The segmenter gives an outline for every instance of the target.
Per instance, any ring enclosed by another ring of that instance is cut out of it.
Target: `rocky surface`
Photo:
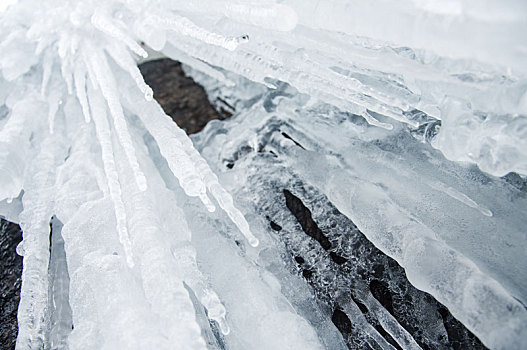
[[[154,91],[154,97],[162,107],[167,115],[171,116],[176,123],[189,134],[193,134],[202,130],[209,121],[215,119],[224,119],[230,116],[229,112],[225,110],[217,112],[209,102],[208,98],[204,89],[190,78],[186,76],[182,68],[181,63],[168,59],[158,59],[160,60],[149,61],[139,65],[140,70],[144,77],[145,81]]]
[[[21,283],[22,263],[22,257],[16,254],[16,247],[22,239],[22,234],[19,225],[0,219],[0,291],[1,295],[0,306],[0,349],[14,349],[18,330],[17,325],[17,313]]]

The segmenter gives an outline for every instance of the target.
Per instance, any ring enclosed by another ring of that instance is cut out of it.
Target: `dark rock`
[[[329,305],[335,307],[338,300],[351,299],[358,307],[367,320],[385,340],[397,349],[403,349],[382,326],[376,313],[370,311],[366,305],[367,291],[409,332],[417,343],[424,349],[485,349],[484,345],[458,321],[450,313],[447,309],[428,294],[418,290],[409,283],[403,269],[392,259],[388,257],[369,242],[353,223],[329,203],[325,197],[303,184],[298,183],[292,187],[299,196],[294,195],[288,190],[283,191],[286,201],[286,206],[293,215],[304,232],[320,232],[328,242],[342,241],[344,235],[351,238],[347,249],[341,245],[334,246],[329,257],[333,262],[338,262],[339,268],[334,270],[323,255],[310,254],[317,259],[304,263],[301,272],[321,300],[325,300]],[[349,349],[364,349],[367,343],[356,343],[356,339],[368,337],[352,325],[351,332],[344,332],[337,326],[348,343]],[[302,241],[295,238],[286,236],[288,228],[284,219],[280,220],[284,221],[283,238],[292,251],[292,255],[305,254]],[[434,330],[427,327],[434,327],[434,318],[443,324],[447,336],[440,339],[433,338]],[[314,221],[324,218],[324,224]],[[272,213],[273,217],[280,218],[280,214]],[[349,294],[342,292],[348,286]],[[309,205],[300,196],[309,200]]]
[[[313,271],[307,269],[303,269],[305,270],[302,270],[302,273],[303,277],[307,279],[308,280],[312,277],[313,273]]]
[[[284,195],[286,200],[286,206],[296,218],[300,224],[304,232],[309,236],[315,239],[325,250],[329,250],[331,247],[331,243],[318,226],[312,219],[311,211],[304,205],[300,199],[287,190],[283,190]]]
[[[357,299],[353,298],[353,296],[352,295],[352,299],[354,302],[359,308],[361,312],[365,315],[369,312],[368,308],[362,303]]]
[[[336,253],[334,252],[330,252],[330,256],[331,258],[336,264],[341,265],[347,262],[348,260],[342,257]]]
[[[193,134],[202,130],[209,121],[215,119],[225,119],[232,114],[225,112],[220,114],[210,103],[204,89],[191,78],[185,75],[180,63],[169,59],[158,59],[160,60],[148,61],[138,66],[146,82],[154,90],[154,97],[161,106],[167,115],[171,116],[176,123],[189,134]]]
[[[369,288],[373,296],[380,302],[383,307],[393,315],[394,312],[393,307],[393,301],[392,296],[386,284],[378,280],[374,280],[370,281]]]
[[[16,253],[16,247],[22,240],[22,232],[19,225],[0,219],[0,291],[1,295],[0,308],[0,343],[3,349],[14,349],[18,330],[17,323],[17,312],[20,296],[22,265],[22,257]]]
[[[332,320],[333,323],[342,334],[351,334],[352,325],[350,320],[346,314],[341,310],[337,308],[333,311]]]
[[[297,257],[296,255],[295,260],[298,264],[303,264],[305,261],[302,257],[298,256]]]
[[[277,231],[281,231],[282,229],[282,227],[274,222],[272,221],[270,221],[270,226],[273,230]]]

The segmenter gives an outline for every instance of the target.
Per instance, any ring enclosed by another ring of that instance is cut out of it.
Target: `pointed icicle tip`
[[[206,193],[201,193],[200,196],[199,196],[202,202],[205,206],[209,212],[213,212],[217,209],[216,208],[215,206],[207,195]]]
[[[22,240],[16,247],[16,252],[18,255],[23,257],[25,253],[24,245],[24,241]]]
[[[153,99],[153,90],[149,87],[145,90],[144,95],[146,100],[148,101],[152,101]]]
[[[222,318],[219,323],[219,326],[221,331],[223,335],[228,335],[230,332],[230,328],[224,318]]]

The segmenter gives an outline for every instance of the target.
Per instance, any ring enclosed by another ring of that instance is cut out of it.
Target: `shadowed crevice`
[[[284,189],[283,193],[285,197],[287,207],[295,217],[306,234],[316,240],[322,247],[325,251],[330,251],[331,249],[331,243],[327,237],[320,229],[316,223],[312,218],[312,212],[303,204],[301,200],[286,189]],[[331,259],[337,264],[341,265],[347,262],[348,260],[331,251],[330,254]]]
[[[301,226],[304,232],[309,236],[316,240],[325,250],[329,250],[331,248],[331,244],[329,240],[320,229],[317,225],[312,218],[311,211],[303,204],[301,200],[286,189],[282,190],[286,200],[286,205],[287,207],[295,217]]]

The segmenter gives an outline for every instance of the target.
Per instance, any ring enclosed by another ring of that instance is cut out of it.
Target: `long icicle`
[[[88,104],[86,93],[86,70],[85,65],[79,62],[76,66],[74,72],[74,79],[76,95],[80,103],[85,120],[88,123],[91,119]]]
[[[131,245],[127,225],[127,220],[125,208],[122,198],[119,178],[115,163],[110,128],[107,118],[103,99],[89,83],[88,86],[88,97],[93,119],[95,124],[96,133],[101,149],[103,165],[107,180],[111,199],[114,206],[117,224],[117,230],[119,235],[119,239],[123,247],[125,254],[127,263],[130,267],[134,267]]]
[[[137,160],[134,147],[128,129],[121,103],[119,100],[116,84],[104,54],[93,51],[93,53],[88,55],[90,68],[95,75],[95,79],[100,87],[103,95],[106,101],[113,119],[114,125],[119,141],[123,147],[129,163],[134,173],[135,180],[140,191],[145,191],[147,187],[147,183],[144,174],[141,170]]]
[[[17,252],[24,256],[24,264],[22,278],[21,298],[18,311],[19,334],[17,340],[16,349],[42,349],[46,341],[46,337],[48,297],[48,268],[50,252],[49,246],[50,220],[53,213],[55,188],[56,170],[61,154],[60,136],[47,135],[41,144],[40,151],[32,163],[26,174],[23,201],[24,210],[20,215],[20,224],[23,231],[23,241],[17,248]]]
[[[232,196],[223,188],[216,176],[205,161],[194,147],[191,141],[182,129],[181,129],[165,114],[161,108],[155,101],[135,100],[130,99],[129,102],[138,113],[146,128],[156,140],[159,146],[161,154],[164,156],[175,176],[178,177],[177,171],[173,170],[179,166],[180,159],[189,159],[192,166],[192,181],[201,182],[200,186],[205,186],[210,192],[222,208],[248,241],[250,245],[254,247],[258,246],[259,241],[253,234],[248,223],[243,214],[234,204]],[[174,159],[172,155],[174,149],[173,145],[180,149],[176,152],[185,153],[185,157],[177,157]],[[210,201],[202,189],[200,197],[204,203],[208,207],[207,203],[204,199]]]

